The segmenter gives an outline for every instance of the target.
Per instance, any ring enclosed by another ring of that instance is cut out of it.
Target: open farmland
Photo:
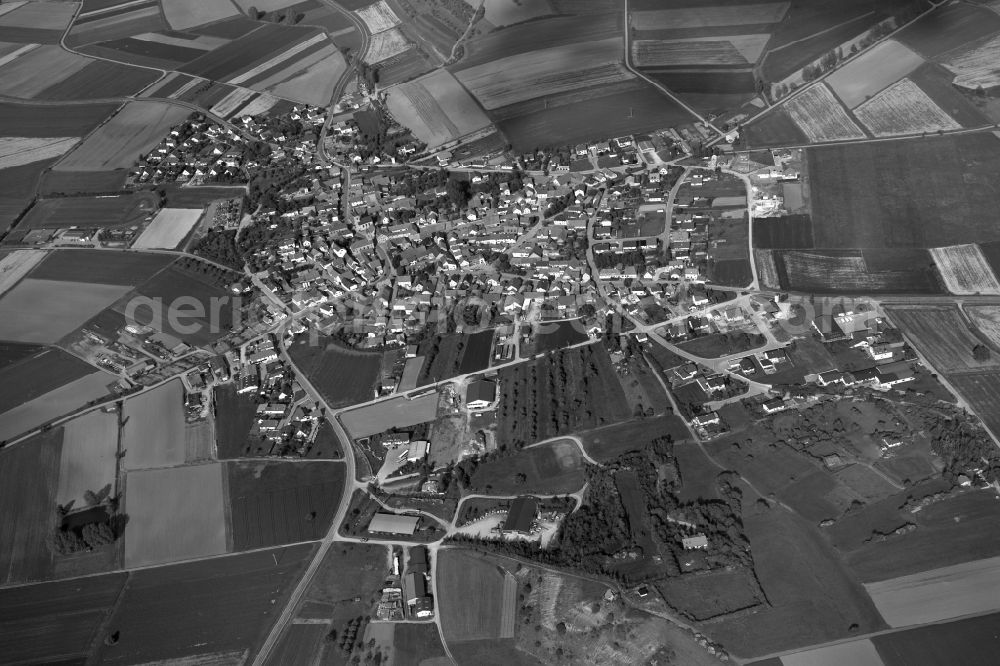
[[[966,244],[931,249],[930,252],[949,292],[959,295],[982,294],[1000,294],[1000,284],[977,244]]]
[[[826,78],[826,82],[849,109],[853,108],[879,91],[909,74],[924,62],[920,56],[899,42],[892,40],[887,40],[878,44],[858,57],[832,73]]]
[[[981,85],[985,91],[1000,86],[1000,69],[996,65],[1000,56],[1000,36],[996,36],[983,43],[971,46],[967,49],[949,55],[943,63],[946,68],[956,75],[953,82],[957,86],[970,90],[975,90]]]
[[[640,80],[632,80],[604,86],[595,86],[556,95],[548,95],[491,111],[491,116],[516,151],[529,151],[541,146],[563,145],[615,136],[655,130],[663,127],[689,123],[694,118],[689,112],[651,86]]]
[[[119,103],[98,103],[73,105],[73,113],[66,113],[65,107],[58,105],[43,105],[19,104],[8,102],[0,102],[0,135],[26,137],[79,136],[86,134],[99,124],[119,107]]]
[[[585,483],[583,458],[578,445],[572,440],[564,439],[541,445],[525,448],[515,454],[482,463],[475,470],[470,481],[470,487],[473,491],[504,495],[528,493],[550,494],[567,494],[580,490]]]
[[[973,305],[964,305],[963,310],[966,315],[974,326],[996,347],[1000,349],[1000,306],[990,305],[979,306]]]
[[[459,81],[489,110],[547,95],[570,91],[590,86],[604,85],[632,78],[620,63],[622,46],[621,38],[608,38],[597,42],[574,44],[532,51],[455,72]]]
[[[99,42],[103,42],[126,38],[132,35],[165,29],[158,2],[145,0],[125,3],[112,7],[97,9],[85,8],[76,19],[66,39],[66,44],[72,47]]]
[[[812,86],[786,103],[786,107],[791,118],[799,127],[811,142],[821,142],[863,139],[866,135],[854,122],[823,82]]]
[[[39,47],[23,54],[0,69],[0,93],[8,96],[30,99],[42,96],[43,91],[64,81],[80,72],[92,61],[61,49],[55,45]],[[38,72],[49,72],[48,76],[37,76]]]
[[[337,629],[344,623],[366,613],[378,596],[386,575],[392,569],[387,546],[360,543],[338,542],[329,549],[321,562],[298,610],[298,616],[302,618],[330,620]],[[344,576],[345,571],[351,571],[351,576]]]
[[[127,664],[157,662],[182,658],[189,662],[245,663],[249,654],[255,653],[280,611],[314,550],[309,544],[180,565],[152,568],[132,573],[128,586],[109,624],[120,632],[120,641],[112,647],[98,645],[98,663]]]
[[[792,119],[787,109],[787,103],[773,108],[763,115],[746,126],[744,134],[747,143],[756,147],[800,145],[807,143],[807,136]]]
[[[989,8],[977,6],[970,3],[955,3],[950,5],[938,8],[909,25],[896,36],[898,40],[929,59],[934,59],[949,52],[1000,32],[1000,16]]]
[[[71,250],[57,250],[49,252],[45,259],[31,274],[32,279],[134,286],[146,281],[175,260],[173,256],[160,254],[123,252],[110,252],[98,250],[75,249]]]
[[[24,342],[53,343],[70,333],[99,312],[115,302],[129,291],[127,287],[114,285],[84,284],[25,278],[0,299],[0,339]]]
[[[39,585],[10,588],[0,591],[0,646],[6,662],[14,664],[40,663],[57,664],[84,663],[107,616],[113,609],[128,576],[124,572]]]
[[[776,251],[772,253],[778,282],[783,289],[808,292],[901,293],[937,293],[941,292],[934,275],[933,264],[928,253],[922,250],[836,251],[818,251]]]
[[[175,380],[126,400],[125,405],[126,422],[123,437],[123,446],[126,450],[124,461],[126,468],[132,470],[182,464],[185,460],[184,439],[184,414],[183,410],[184,390],[181,381]]]
[[[517,581],[511,573],[503,569],[494,562],[472,552],[453,548],[438,551],[437,577],[438,602],[442,628],[446,641],[459,641],[509,637],[504,635],[503,628],[508,621],[513,627],[516,611]],[[508,593],[513,587],[513,594]]]
[[[181,209],[165,208],[160,210],[152,221],[131,246],[135,249],[142,249],[157,248],[174,249],[179,245],[195,226],[202,215],[202,211],[194,209]]]
[[[843,664],[853,664],[859,666],[882,666],[883,662],[871,640],[863,639],[842,643],[837,643],[817,648],[810,649],[783,656],[779,659],[775,659],[775,666],[837,666]],[[767,666],[769,662],[755,662],[755,666]]]
[[[125,511],[130,518],[124,537],[125,566],[133,567],[179,561],[221,554],[227,551],[227,529],[225,511],[224,468],[220,462],[211,464],[128,471]]]
[[[238,551],[318,539],[327,533],[342,496],[345,480],[345,469],[343,463],[331,462],[242,462],[227,463],[229,496],[233,548]]]
[[[779,216],[754,219],[753,232],[753,244],[755,248],[770,249],[808,249],[813,247],[813,241],[812,224],[810,216],[805,214]]]
[[[65,423],[56,502],[64,506],[72,502],[77,509],[85,506],[85,491],[97,493],[111,483],[113,495],[117,462],[118,424],[117,414],[96,410]]]
[[[289,348],[289,354],[332,409],[372,400],[375,396],[375,384],[381,375],[382,354],[363,352],[346,348],[327,338],[320,338],[318,342],[309,340],[307,335]]]
[[[115,305],[116,310],[139,323],[168,334],[192,346],[202,346],[210,344],[227,333],[235,321],[234,304],[239,304],[239,299],[216,284],[204,281],[199,274],[174,267],[169,267],[140,286],[136,291],[139,298]]]
[[[780,22],[789,8],[790,2],[754,3],[755,4],[719,3],[725,6],[692,6],[666,9],[631,11],[630,18],[635,30],[680,29],[688,28],[693,29],[723,26],[767,24]]]
[[[59,101],[63,100],[76,102],[82,100],[119,98],[133,95],[144,89],[158,79],[160,75],[155,71],[109,61],[86,59],[88,64],[74,75],[47,88],[37,95],[37,99]]]
[[[130,224],[138,225],[155,210],[156,204],[155,194],[148,192],[111,196],[39,198],[15,229],[64,228],[70,227],[95,228]],[[108,253],[100,253],[106,257]]]
[[[886,312],[917,350],[928,360],[935,370],[943,373],[1000,368],[1000,362],[995,357],[980,362],[973,357],[972,349],[982,342],[971,330],[955,306],[887,306]]]
[[[0,297],[13,287],[46,257],[46,252],[39,250],[15,250],[0,258]]]
[[[1000,647],[1000,634],[996,630],[1000,615],[996,613],[952,622],[918,627],[902,631],[891,632],[870,638],[885,666],[930,666],[949,663],[987,666],[993,662]]]
[[[949,376],[948,381],[968,404],[994,436],[1000,436],[1000,373],[994,372],[974,372],[976,373],[954,374]]]
[[[865,587],[890,627],[898,627],[930,623],[995,610],[1000,606],[1000,558],[994,557],[940,568],[869,584]]]
[[[68,27],[75,13],[76,4],[60,2],[26,2],[14,4],[20,5],[0,14],[0,38],[17,37],[19,41],[27,41],[51,43],[58,43],[63,31]]]
[[[759,589],[751,571],[744,569],[736,569],[732,571],[723,571],[708,574],[671,577],[657,584],[657,588],[673,608],[677,608],[690,618],[700,621],[758,606],[762,601]]]
[[[643,67],[708,65],[708,66],[753,64],[758,60],[769,38],[769,34],[745,34],[704,38],[691,38],[667,40],[654,40],[638,39],[631,43],[633,61],[636,66]]]
[[[490,125],[489,119],[470,95],[462,87],[451,73],[444,69],[438,69],[432,73],[410,82],[390,88],[387,105],[394,118],[400,123],[411,129],[416,137],[432,148]]]
[[[933,247],[1000,239],[1000,230],[994,222],[993,213],[1000,208],[1000,191],[994,189],[991,174],[1000,172],[1000,140],[990,134],[951,136],[814,148],[808,151],[808,166],[814,234],[817,247],[836,248]]]
[[[40,175],[46,169],[51,166],[54,160],[45,160],[3,170],[0,179],[0,233],[6,232],[12,224],[31,203],[36,192]]]
[[[85,366],[91,372],[70,380],[64,380],[53,388],[49,381],[41,385],[49,388],[36,397],[24,401],[5,412],[0,420],[0,441],[7,440],[83,408],[109,396],[111,392],[109,387],[117,380],[114,376],[104,372],[93,370],[91,366]],[[12,386],[7,390],[25,394],[24,387],[35,387],[39,382],[39,376],[33,375],[21,384]],[[27,369],[38,369],[28,365]]]
[[[373,35],[390,29],[399,25],[400,20],[389,6],[384,0],[377,0],[379,1],[355,11],[358,17],[362,19],[368,29]]]
[[[961,129],[960,125],[937,105],[928,95],[909,79],[902,79],[857,107],[854,112],[858,119],[877,137],[894,136]]]
[[[869,10],[882,4],[877,0],[861,0],[857,2],[829,5],[818,3],[797,3],[787,18],[774,28],[766,57],[761,64],[761,72],[763,80],[774,82],[781,81],[830,51],[862,34],[880,19],[881,14]],[[848,13],[855,14],[852,18]]]
[[[539,325],[535,335],[535,353],[545,353],[587,341],[588,337],[581,319],[573,319],[550,322],[544,322]]]
[[[329,105],[336,84],[348,67],[342,54],[331,46],[318,55],[323,57],[305,58],[289,66],[282,75],[289,77],[271,86],[269,90],[280,97],[319,106]],[[240,111],[244,116],[264,112],[253,110],[254,105],[262,103],[266,96],[262,96]]]
[[[161,102],[135,101],[129,103],[108,122],[87,138],[78,148],[58,164],[57,170],[90,170],[97,171],[120,168],[128,168],[133,165],[138,154],[148,152],[165,136],[169,128],[182,122],[191,112],[186,108]]]
[[[340,418],[344,426],[352,438],[366,437],[393,428],[403,428],[435,420],[437,414],[438,396],[436,391],[413,398],[394,398],[344,413]]]
[[[508,447],[540,441],[571,432],[593,428],[628,419],[632,413],[603,344],[597,344],[555,352],[532,362],[501,368],[499,372],[498,444]],[[550,399],[536,400],[538,395],[547,395]]]
[[[229,0],[173,0],[162,4],[164,15],[169,25],[176,30],[182,30],[239,15],[239,9]]]
[[[369,46],[364,55],[364,62],[371,64],[377,64],[405,52],[412,46],[401,31],[397,27],[373,35],[370,39]]]
[[[74,137],[31,138],[19,137],[2,137],[0,141],[0,169],[5,169],[43,160],[48,160],[62,155],[75,145],[79,139]]]
[[[55,500],[59,479],[59,470],[63,433],[61,427],[35,436],[21,444],[0,450],[0,500],[5,508],[6,516],[0,524],[0,584],[44,579],[50,576],[54,558],[48,544],[48,539],[56,525]],[[0,636],[6,636],[7,632],[0,632]]]

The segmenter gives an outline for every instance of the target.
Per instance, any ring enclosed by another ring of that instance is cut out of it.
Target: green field
[[[36,279],[134,286],[142,284],[175,260],[171,255],[133,252],[107,251],[80,249],[78,250],[57,250],[49,254],[43,262],[32,271],[31,278]]]
[[[450,548],[438,551],[437,577],[438,603],[445,640],[449,642],[501,638],[504,590],[506,573],[495,562],[461,549]]]
[[[600,462],[604,462],[615,459],[628,451],[639,450],[647,446],[655,439],[669,435],[676,443],[691,436],[682,420],[677,416],[669,414],[660,417],[636,419],[583,432],[580,436],[589,455]]]
[[[525,449],[512,455],[501,456],[480,464],[471,477],[471,488],[475,491],[503,495],[534,493],[554,495],[579,491],[584,483],[584,462],[577,445],[572,440],[561,440]]]
[[[381,353],[368,353],[347,349],[327,338],[321,337],[316,345],[312,345],[307,336],[296,341],[289,349],[289,353],[297,365],[321,394],[332,409],[368,401],[374,398],[375,384],[380,376],[382,357]]]

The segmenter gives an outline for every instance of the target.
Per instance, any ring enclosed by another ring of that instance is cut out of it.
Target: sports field
[[[925,62],[919,55],[897,41],[887,40],[878,44],[858,57],[832,73],[826,78],[826,82],[849,109],[853,108],[882,89],[904,77]]]
[[[1000,139],[988,134],[962,135],[814,148],[808,152],[813,228],[816,247],[833,248],[935,247],[1000,239],[1000,229],[993,223],[993,212],[1000,209],[1000,190],[994,189],[990,175],[1000,169]]]
[[[127,293],[129,288],[113,285],[85,284],[25,278],[0,299],[0,339],[23,342],[52,343],[64,337],[100,311],[109,306]]]
[[[997,610],[1000,605],[1000,556],[936,569],[874,583],[870,583],[865,586],[880,612],[890,626],[897,627],[931,623],[963,616]]]
[[[120,168],[129,168],[135,163],[136,157],[149,151],[163,138],[171,127],[180,123],[190,114],[190,109],[166,103],[147,101],[135,101],[127,103],[122,110],[90,136],[57,166],[57,170],[97,171]]]
[[[85,507],[84,494],[88,490],[97,493],[111,483],[111,495],[114,491],[118,434],[117,414],[94,410],[65,424],[56,501],[63,506],[73,501],[75,509]]]
[[[130,519],[124,535],[126,567],[168,563],[224,553],[227,548],[224,482],[224,467],[220,462],[202,465],[129,471],[126,480],[127,486],[125,510]]]
[[[444,69],[438,69],[432,73],[413,81],[395,86],[389,90],[387,106],[396,120],[412,130],[415,136],[432,148],[446,142],[490,125],[490,120],[480,108],[472,96],[462,87],[451,73]]]
[[[146,249],[157,248],[174,249],[182,242],[198,222],[202,215],[202,211],[194,209],[186,209],[164,208],[159,211],[149,225],[136,240],[132,245],[132,249]]]
[[[182,464],[185,460],[184,415],[184,389],[180,380],[175,380],[125,401],[126,423],[123,436],[123,447],[127,450],[124,461],[126,469],[133,470]]]
[[[408,399],[403,397],[395,398],[373,405],[346,412],[341,416],[341,421],[352,438],[366,437],[396,427],[400,428],[432,421],[436,418],[438,399],[436,391],[416,398]]]

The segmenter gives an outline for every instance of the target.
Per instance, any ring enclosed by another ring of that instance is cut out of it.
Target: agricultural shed
[[[395,534],[404,535],[414,535],[419,518],[415,517],[384,513],[377,513],[372,519],[368,527],[368,532],[375,533]]]
[[[530,496],[522,496],[515,499],[512,503],[503,527],[503,532],[515,532],[523,534],[529,534],[533,523],[537,515],[537,498]]]

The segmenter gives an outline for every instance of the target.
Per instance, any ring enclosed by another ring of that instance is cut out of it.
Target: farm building
[[[470,383],[467,389],[466,398],[466,403],[469,410],[483,410],[490,406],[494,401],[496,397],[496,383],[485,380],[477,380]]]
[[[526,535],[530,534],[532,526],[538,515],[538,503],[537,498],[530,496],[522,496],[515,499],[512,503],[502,529],[504,533],[516,533]]]
[[[368,527],[368,532],[373,533],[405,535],[414,535],[419,518],[411,516],[406,516],[384,513],[377,513],[372,519]]]
[[[700,533],[690,537],[686,537],[682,539],[682,545],[685,550],[704,549],[708,549],[708,540],[706,535]]]
[[[410,462],[414,462],[422,460],[429,454],[430,443],[424,440],[417,440],[419,441],[414,441],[409,444],[407,459]]]
[[[429,570],[427,557],[428,555],[426,547],[421,545],[413,547],[409,549],[408,564],[409,571],[422,574],[426,574]]]

